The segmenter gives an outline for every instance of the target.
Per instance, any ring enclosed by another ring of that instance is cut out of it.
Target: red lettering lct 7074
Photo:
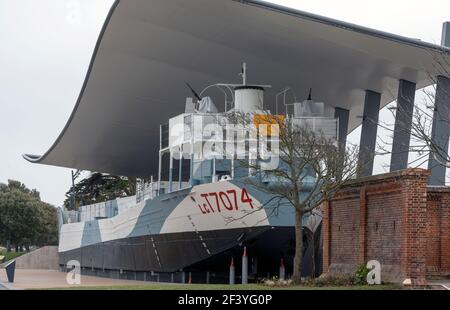
[[[254,210],[253,201],[250,197],[246,188],[242,188],[240,196],[235,189],[229,190],[225,192],[223,191],[219,192],[205,193],[200,195],[205,202],[198,204],[200,211],[204,214],[216,213],[220,213],[224,211],[239,211],[238,195],[242,204],[246,204],[252,209]]]

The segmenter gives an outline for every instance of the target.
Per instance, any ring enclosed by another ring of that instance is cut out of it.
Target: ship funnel
[[[249,113],[263,110],[264,106],[264,92],[265,88],[262,86],[251,85],[247,85],[247,65],[248,64],[244,63],[242,69],[241,75],[244,83],[240,86],[234,86],[235,98],[235,110],[244,113]]]
[[[235,96],[235,110],[244,113],[249,113],[263,110],[264,104],[264,88],[259,86],[254,86],[247,85],[243,86],[239,86],[234,88]]]

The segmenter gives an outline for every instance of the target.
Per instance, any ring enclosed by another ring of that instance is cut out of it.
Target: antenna
[[[246,86],[247,84],[247,64],[245,62],[243,63],[242,72],[239,74],[242,76],[243,80],[243,85]]]
[[[187,87],[188,87],[198,101],[201,101],[202,99],[198,94],[189,83],[186,82]]]
[[[307,100],[310,101],[312,101],[312,88],[310,88],[309,95]]]

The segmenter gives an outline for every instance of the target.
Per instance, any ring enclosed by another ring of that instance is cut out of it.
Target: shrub
[[[366,264],[361,264],[357,269],[354,278],[354,284],[357,285],[366,285],[367,283],[367,277],[371,269],[367,268]]]
[[[317,287],[327,287],[348,286],[352,286],[354,283],[354,277],[352,276],[345,275],[341,276],[330,276],[320,277],[316,279],[308,279],[303,282],[304,286]]]
[[[271,279],[263,279],[261,282],[263,285],[271,287],[288,287],[292,285],[293,284],[292,280],[281,280],[277,278],[279,277],[275,277]]]

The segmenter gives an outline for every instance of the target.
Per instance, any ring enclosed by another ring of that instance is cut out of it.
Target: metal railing
[[[326,138],[334,141],[338,141],[339,137],[339,120],[335,118],[319,117],[291,117],[290,119],[294,125],[301,127],[306,128],[317,134],[323,134]]]

